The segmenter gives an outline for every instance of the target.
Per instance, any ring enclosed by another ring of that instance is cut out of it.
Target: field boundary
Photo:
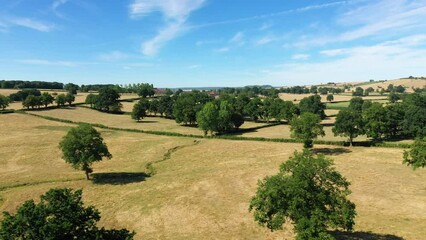
[[[202,135],[190,134],[185,134],[173,132],[159,131],[147,130],[135,129],[123,128],[111,127],[101,124],[95,123],[79,122],[47,116],[43,116],[31,113],[24,111],[14,111],[17,113],[33,116],[53,121],[65,123],[78,125],[79,124],[87,124],[98,128],[118,131],[140,133],[155,135],[165,136],[180,137],[192,138],[215,139],[233,140],[240,141],[252,141],[267,142],[290,143],[303,143],[303,141],[301,140],[285,138],[276,138],[254,137],[250,137],[227,135],[206,136]],[[352,146],[373,147],[398,148],[410,148],[412,144],[402,143],[373,142],[368,141],[364,142],[360,142],[354,141]],[[313,140],[314,144],[324,145],[343,146],[349,146],[349,142],[343,141],[335,141],[317,140]]]

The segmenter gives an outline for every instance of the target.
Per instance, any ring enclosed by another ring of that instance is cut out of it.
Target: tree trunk
[[[86,175],[86,179],[89,180],[90,180],[89,173],[86,169],[85,173]]]
[[[353,138],[351,137],[349,138],[350,146],[351,148],[353,145]]]

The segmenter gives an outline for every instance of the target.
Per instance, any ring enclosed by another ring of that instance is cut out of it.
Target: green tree
[[[51,189],[40,197],[40,201],[36,203],[32,200],[28,200],[19,207],[15,215],[5,212],[3,214],[3,219],[0,226],[0,239],[53,239],[70,240],[74,239],[85,240],[102,240],[106,239],[117,240],[131,240],[136,233],[130,232],[126,229],[115,229],[107,230],[103,228],[99,228],[95,225],[100,219],[100,212],[92,206],[84,207],[82,200],[82,190],[74,190],[65,188],[63,189]]]
[[[413,167],[413,169],[421,168],[425,168],[426,166],[426,137],[424,138],[417,138],[415,142],[411,147],[410,150],[408,150],[404,151],[404,155],[403,156],[404,160],[403,163]]]
[[[90,104],[90,107],[93,108],[93,106],[97,103],[98,99],[97,100],[98,96],[96,95],[91,93],[87,95],[85,101],[86,104]]]
[[[173,116],[173,99],[169,96],[162,96],[159,101],[158,112],[162,115],[163,115],[168,118],[174,117]]]
[[[145,98],[148,96],[152,96],[156,93],[155,92],[153,85],[148,83],[141,83],[143,84],[139,84],[137,88],[137,94],[142,97]]]
[[[363,111],[364,127],[365,132],[368,137],[371,137],[376,140],[382,138],[388,131],[388,123],[386,117],[386,110],[382,105],[382,104],[374,102],[372,105]]]
[[[9,106],[10,100],[9,98],[5,96],[0,94],[0,108],[3,110],[7,107]]]
[[[66,101],[66,95],[64,94],[60,94],[56,96],[55,102],[56,102],[58,107],[63,106],[65,105]]]
[[[154,99],[150,101],[149,102],[149,112],[155,115],[159,112],[159,106],[160,104],[158,99]]]
[[[53,103],[54,99],[54,97],[50,94],[47,92],[43,92],[40,98],[41,98],[41,103],[47,108],[48,105]]]
[[[352,95],[355,96],[364,96],[364,89],[360,87],[356,87],[356,88]]]
[[[73,94],[67,93],[65,97],[65,101],[71,106],[72,102],[76,101],[75,100],[75,96]]]
[[[321,96],[317,95],[313,95],[313,96],[306,97],[301,100],[299,104],[299,108],[301,113],[305,113],[308,112],[313,113],[319,115],[321,119],[325,119],[326,116],[324,111],[326,107],[324,103],[321,102]]]
[[[403,123],[403,130],[406,135],[413,137],[426,137],[426,95],[417,93],[415,94],[410,94],[405,97],[403,101],[403,108],[405,109],[405,113]]]
[[[250,117],[253,121],[257,121],[261,116],[262,118],[262,108],[263,104],[259,97],[255,97],[249,101],[244,107],[244,114]]]
[[[315,157],[309,150],[305,150],[301,153],[296,153],[286,162],[281,165],[279,173],[276,175],[267,177],[258,183],[258,188],[256,194],[252,199],[250,203],[249,210],[254,212],[254,218],[261,226],[265,226],[273,231],[282,229],[282,225],[286,222],[294,223],[294,229],[297,235],[296,239],[300,240],[315,239],[334,239],[327,231],[330,228],[341,228],[349,231],[353,229],[354,223],[354,219],[356,215],[355,204],[348,200],[347,196],[351,193],[349,189],[350,183],[338,172],[334,169],[332,160],[326,158],[322,155]]]
[[[218,132],[219,131],[218,127],[219,123],[219,110],[216,104],[212,102],[207,102],[209,103],[206,103],[202,109],[202,110],[197,113],[197,120],[198,126],[204,133],[204,135],[207,135],[209,131],[213,134],[214,132]]]
[[[104,87],[99,90],[99,92],[95,106],[95,108],[101,111],[112,112],[120,112],[121,110],[122,105],[119,101],[120,95],[117,90],[111,87]]]
[[[320,124],[321,118],[316,114],[311,113],[307,112],[302,114],[298,117],[294,117],[291,122],[291,137],[300,140],[304,141],[304,148],[313,148],[313,140],[319,136],[324,136],[325,134],[323,130],[323,126]]]
[[[77,89],[78,91],[79,87],[78,85],[71,83],[69,83],[65,85],[64,88],[69,94],[76,95],[77,93]]]
[[[326,100],[330,102],[334,100],[334,96],[332,94],[328,94]]]
[[[353,97],[350,101],[348,108],[356,111],[362,112],[364,102],[366,102],[360,97]]]
[[[139,121],[145,117],[146,117],[148,108],[149,108],[149,103],[147,99],[144,98],[140,100],[133,106],[133,109],[131,115],[132,119],[133,119],[139,122]]]
[[[363,120],[361,112],[351,109],[343,109],[337,114],[336,118],[335,125],[332,129],[333,132],[335,136],[341,136],[348,137],[349,139],[350,146],[354,145],[353,144],[353,139],[357,137],[361,134],[363,134]]]
[[[113,156],[110,154],[106,145],[103,141],[103,139],[98,131],[91,126],[87,124],[82,124],[77,127],[70,129],[68,133],[64,137],[60,143],[59,146],[62,151],[63,155],[63,159],[68,163],[72,165],[75,169],[79,169],[85,171],[86,177],[89,181],[89,174],[93,171],[91,166],[93,162],[101,161],[105,157],[109,159]]]
[[[28,109],[31,107],[33,109],[38,106],[42,105],[40,96],[28,95],[24,101],[23,101],[22,105]]]
[[[389,102],[394,103],[401,99],[400,95],[395,93],[396,92],[391,92],[388,96],[388,98]]]

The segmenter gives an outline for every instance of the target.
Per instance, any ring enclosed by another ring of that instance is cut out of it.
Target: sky
[[[80,84],[123,84],[148,82],[157,87],[234,87],[252,85],[290,86],[326,83],[392,79],[411,76],[426,76],[426,0],[349,0],[343,1],[321,0],[90,0],[0,0],[0,79],[12,79],[69,82]]]

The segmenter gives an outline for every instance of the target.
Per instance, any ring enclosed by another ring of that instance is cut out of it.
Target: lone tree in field
[[[294,139],[302,140],[304,144],[304,148],[313,148],[313,139],[317,138],[317,136],[324,136],[325,134],[323,130],[323,126],[320,124],[321,118],[316,114],[306,112],[301,115],[292,119],[291,124],[291,135]]]
[[[353,229],[354,221],[356,214],[354,203],[350,202],[346,197],[351,193],[348,187],[350,183],[338,172],[334,169],[332,160],[326,158],[322,155],[315,157],[310,151],[305,149],[301,154],[297,152],[286,162],[281,165],[279,173],[276,175],[267,177],[258,183],[258,188],[256,194],[252,199],[250,203],[249,210],[254,212],[254,218],[261,226],[265,226],[273,231],[282,229],[282,225],[287,221],[294,224],[294,230],[297,235],[296,239],[300,240],[313,239],[335,239],[327,232],[328,228],[341,228],[349,231]]]
[[[131,240],[136,233],[130,232],[126,229],[115,229],[107,230],[104,228],[97,228],[96,223],[101,219],[100,212],[92,206],[84,207],[82,200],[82,190],[71,191],[73,189],[52,189],[40,197],[40,201],[36,204],[33,199],[27,201],[17,209],[17,212],[14,216],[7,212],[3,213],[3,219],[0,226],[0,239],[61,239],[65,240],[78,239],[87,240],[91,239],[103,240],[107,239],[114,240]]]
[[[404,160],[403,163],[413,167],[413,169],[421,168],[425,168],[426,166],[426,137],[424,138],[417,138],[415,142],[412,146],[410,150],[408,150],[404,151],[404,155],[403,156]]]
[[[348,137],[349,139],[350,146],[354,145],[353,144],[353,139],[357,137],[359,136],[357,135],[363,134],[363,122],[362,113],[358,111],[351,109],[343,109],[337,114],[336,118],[335,125],[332,129],[333,132],[335,136],[341,136]]]
[[[133,119],[139,122],[139,121],[145,117],[146,117],[148,108],[149,108],[149,104],[148,100],[144,99],[140,99],[133,107],[133,109],[131,115],[132,119]]]
[[[99,132],[91,126],[87,124],[82,124],[75,128],[70,129],[66,136],[62,140],[59,145],[59,146],[63,153],[63,157],[66,162],[71,164],[75,169],[79,169],[85,171],[86,177],[89,181],[89,174],[93,171],[91,167],[93,162],[101,161],[104,156],[109,159],[113,157],[109,152],[107,147],[102,138]]]
[[[334,96],[332,94],[328,94],[326,100],[330,102],[334,100]]]

